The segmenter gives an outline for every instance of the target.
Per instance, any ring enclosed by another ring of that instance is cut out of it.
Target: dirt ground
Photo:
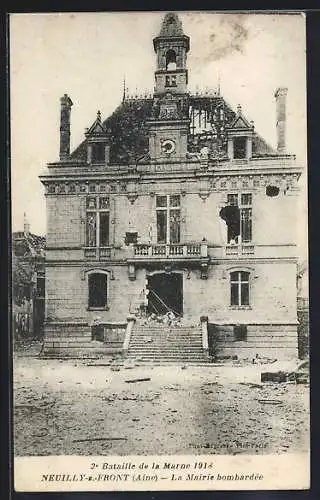
[[[268,366],[210,366],[186,367],[176,366],[123,368],[119,371],[112,371],[108,366],[88,366],[88,362],[71,360],[42,360],[31,356],[14,358],[14,446],[16,455],[92,455],[231,454],[264,454],[308,451],[309,401],[309,386],[292,383],[260,383],[260,371],[268,371]],[[130,383],[125,381],[139,378],[149,378],[152,380]]]

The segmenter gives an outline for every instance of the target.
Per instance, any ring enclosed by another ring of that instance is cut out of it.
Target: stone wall
[[[247,324],[247,335],[246,340],[236,340],[234,333],[234,324],[219,325],[209,324],[209,351],[216,359],[227,358],[227,357],[241,359],[246,359],[250,361],[260,358],[265,358],[281,360],[297,359],[298,355],[297,334],[297,326],[288,324]]]

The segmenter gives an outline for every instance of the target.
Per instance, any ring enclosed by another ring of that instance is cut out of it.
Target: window
[[[166,87],[175,87],[177,86],[176,79],[176,75],[166,75],[165,84]]]
[[[157,196],[156,199],[157,225],[157,243],[180,243],[180,195],[164,195],[162,196]]]
[[[99,272],[95,273],[88,274],[88,309],[103,309],[107,307],[107,274]]]
[[[227,202],[229,206],[239,207],[239,212],[235,213],[233,218],[234,220],[232,224],[228,224],[228,243],[235,238],[235,233],[238,233],[238,237],[240,234],[240,241],[244,243],[251,242],[252,240],[252,193],[245,193],[243,194],[228,194],[227,198]]]
[[[174,50],[170,49],[166,54],[166,70],[170,71],[171,70],[176,70],[177,65],[176,64],[176,54]]]
[[[230,274],[231,296],[231,301],[230,299],[231,306],[249,306],[249,283],[250,273],[243,271],[235,271]]]
[[[234,325],[233,330],[234,337],[234,341],[246,341],[247,339],[247,325]]]
[[[133,244],[137,244],[138,234],[137,232],[126,232],[125,235],[125,243],[126,245]]]
[[[100,196],[91,196],[87,198],[86,205],[86,245],[90,247],[104,247],[109,245],[109,220],[110,216],[109,211],[109,198]]]
[[[235,159],[242,159],[246,158],[246,146],[247,138],[245,137],[236,137],[233,139],[233,143],[234,153],[233,155]]]
[[[92,162],[95,163],[103,163],[105,160],[105,147],[104,143],[93,143],[92,146]]]

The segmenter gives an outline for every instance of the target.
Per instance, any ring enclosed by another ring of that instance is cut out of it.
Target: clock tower
[[[149,128],[149,152],[152,161],[178,161],[186,158],[189,127],[189,122],[187,96],[188,73],[186,65],[187,55],[190,46],[189,37],[184,34],[181,21],[176,13],[167,13],[164,17],[159,35],[153,41],[154,47],[157,57],[157,67],[155,73],[154,103],[151,118],[147,123]]]

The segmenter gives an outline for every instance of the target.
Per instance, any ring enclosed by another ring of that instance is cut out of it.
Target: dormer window
[[[247,150],[246,152],[247,146],[247,137],[234,137],[233,142],[234,159],[245,159],[247,155]]]
[[[105,160],[105,145],[102,143],[93,143],[92,146],[92,163],[103,163]]]
[[[245,159],[249,160],[252,155],[252,144],[254,133],[254,126],[253,122],[249,122],[242,113],[242,109],[239,104],[237,108],[237,113],[235,118],[231,125],[226,128],[228,148],[228,155],[230,160],[237,159]]]
[[[105,127],[101,120],[101,115],[100,111],[98,111],[96,120],[88,130],[87,128],[85,135],[87,139],[87,162],[90,164],[102,164],[109,165],[110,155],[110,131],[105,129]]]

